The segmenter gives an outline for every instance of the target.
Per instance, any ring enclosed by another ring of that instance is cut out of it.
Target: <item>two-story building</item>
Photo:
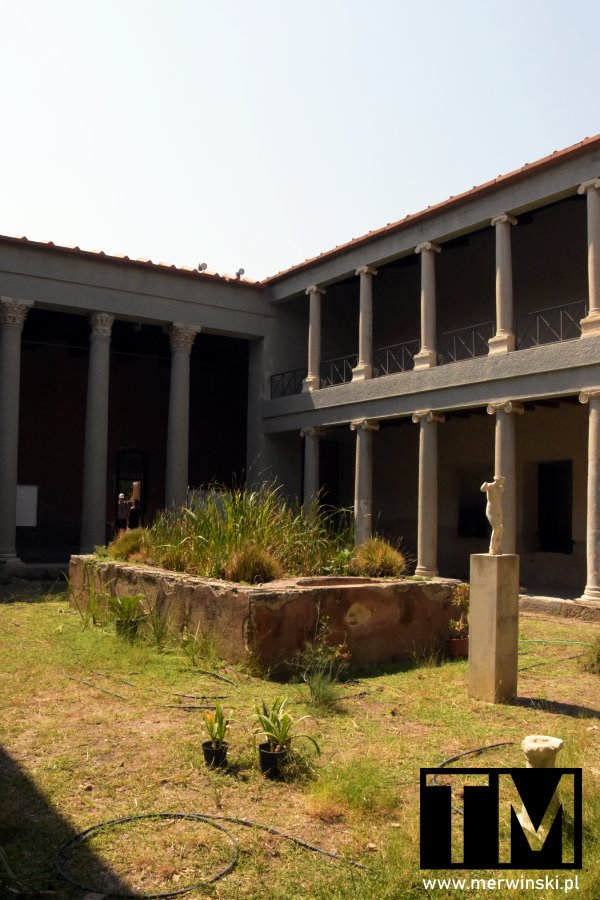
[[[596,136],[343,245],[258,283],[8,237],[0,239],[0,554],[9,566],[103,543],[113,528],[119,488],[140,481],[145,519],[163,506],[183,502],[187,488],[214,480],[278,478],[290,495],[353,507],[359,541],[375,530],[402,542],[415,559],[417,574],[467,575],[469,554],[487,549],[487,527],[480,485],[496,474],[505,475],[505,551],[521,553],[522,584],[534,591],[600,599],[600,138]]]

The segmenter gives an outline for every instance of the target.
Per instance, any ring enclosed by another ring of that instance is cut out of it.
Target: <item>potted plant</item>
[[[260,769],[265,774],[276,778],[280,772],[280,766],[287,756],[293,738],[305,738],[313,744],[317,752],[320,753],[319,745],[313,737],[307,734],[292,734],[294,728],[309,716],[305,716],[295,719],[285,708],[287,702],[286,698],[276,698],[270,710],[264,701],[256,705],[253,717],[255,721],[255,734],[263,734],[266,740],[258,745]]]
[[[226,713],[219,702],[217,701],[214,712],[204,712],[204,727],[210,738],[202,743],[202,747],[206,765],[212,767],[221,767],[225,765],[227,757],[228,743],[224,740],[232,720],[232,714],[231,710]]]
[[[469,605],[469,586],[466,582],[452,587],[451,614],[449,620],[449,630],[446,648],[447,655],[457,657],[468,655],[469,645],[469,625],[468,621]]]

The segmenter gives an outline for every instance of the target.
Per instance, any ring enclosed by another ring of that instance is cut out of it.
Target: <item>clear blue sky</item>
[[[95,0],[15,0],[1,4],[0,69],[3,84],[0,147],[0,232],[189,266],[205,260],[211,270],[231,273],[242,265],[250,278],[261,278],[600,131],[598,84],[598,5],[590,0],[427,0],[304,0],[294,3],[283,0]]]

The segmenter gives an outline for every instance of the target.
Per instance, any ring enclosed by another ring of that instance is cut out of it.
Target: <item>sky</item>
[[[248,277],[258,280],[599,132],[597,5],[589,0],[427,0],[304,0],[292,3],[285,0],[30,0],[1,0],[0,75],[2,82],[0,149],[0,233],[193,267],[205,261],[209,270],[232,274],[243,266]]]

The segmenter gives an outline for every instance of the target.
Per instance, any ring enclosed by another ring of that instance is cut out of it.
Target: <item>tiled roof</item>
[[[57,245],[52,241],[33,241],[24,236],[10,236],[0,235],[0,242],[9,243],[24,243],[36,247],[46,248],[66,253],[75,254],[88,257],[100,257],[111,261],[124,262],[131,265],[142,266],[171,271],[213,280],[238,283],[256,287],[261,283],[244,277],[239,280],[236,275],[221,274],[204,269],[201,273],[197,268],[184,266],[180,267],[167,262],[157,262],[144,258],[133,259],[123,254],[108,254],[101,250],[86,250],[76,246]]]
[[[84,250],[77,246],[63,246],[48,242],[30,240],[26,237],[0,236],[0,242],[9,243],[20,243],[88,257],[98,257],[135,266],[143,266],[166,271],[173,271],[194,277],[221,282],[233,283],[256,287],[267,285],[294,273],[317,262],[330,258],[349,249],[369,242],[381,236],[399,231],[436,214],[454,205],[458,205],[505,185],[521,179],[571,157],[575,157],[594,147],[600,147],[600,134],[583,140],[561,151],[555,151],[551,154],[532,163],[525,163],[522,167],[462,193],[416,213],[407,215],[402,219],[362,235],[279,272],[260,281],[256,281],[246,278],[238,279],[236,275],[224,275],[206,270],[201,272],[195,267],[179,267],[166,262],[154,262],[149,259],[132,259],[126,255],[112,255],[100,250]]]
[[[462,193],[416,213],[407,215],[402,219],[367,233],[319,254],[263,280],[260,284],[269,284],[296,272],[304,267],[332,257],[358,245],[365,244],[383,235],[396,232],[428,218],[451,206],[463,203],[505,185],[519,180],[567,158],[577,156],[595,146],[600,147],[600,134],[583,140],[561,151],[555,151],[551,154],[532,163],[525,163],[522,167]]]

